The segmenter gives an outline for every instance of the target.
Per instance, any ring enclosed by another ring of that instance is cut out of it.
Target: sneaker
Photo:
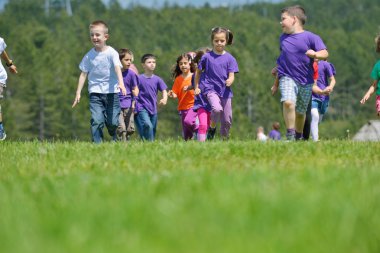
[[[4,130],[0,130],[0,141],[2,141],[6,139],[6,132],[5,134]]]
[[[217,127],[213,128],[210,127],[207,132],[207,140],[213,140],[216,132],[216,128]]]
[[[293,134],[286,134],[286,137],[287,141],[295,141],[295,135]]]

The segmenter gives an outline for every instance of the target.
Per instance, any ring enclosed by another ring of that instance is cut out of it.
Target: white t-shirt
[[[119,55],[116,50],[109,46],[108,45],[106,51],[98,52],[93,48],[85,55],[80,64],[79,67],[82,72],[88,73],[88,89],[89,93],[99,93],[103,94],[114,93],[119,93],[118,80],[115,70],[115,66],[119,66],[122,67],[121,63],[119,59]]]
[[[7,73],[2,64],[0,60],[0,83],[5,85],[6,83],[7,77]],[[4,50],[5,50],[7,46],[3,38],[0,37],[0,54],[2,54]]]

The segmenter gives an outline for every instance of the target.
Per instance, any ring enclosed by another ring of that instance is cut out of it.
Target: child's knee
[[[198,132],[201,134],[205,134],[207,131],[208,126],[203,124],[200,124],[198,128]]]
[[[295,103],[294,102],[290,100],[287,100],[283,102],[283,105],[287,108],[291,108],[295,107]]]

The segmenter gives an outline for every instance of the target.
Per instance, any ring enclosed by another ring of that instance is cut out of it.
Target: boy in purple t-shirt
[[[166,105],[167,101],[167,86],[162,79],[158,76],[153,74],[156,66],[156,57],[152,54],[144,54],[141,60],[144,71],[144,73],[138,76],[139,80],[138,86],[139,90],[139,94],[136,99],[136,111],[135,120],[138,131],[140,136],[142,140],[154,141],[156,132],[157,122],[157,95],[158,91],[162,91],[163,97],[159,102],[159,105]]]
[[[305,10],[299,5],[284,8],[281,13],[281,24],[283,32],[280,38],[280,55],[277,61],[277,80],[272,88],[272,95],[280,88],[281,96],[281,102],[283,102],[283,111],[284,119],[287,130],[286,136],[288,140],[297,140],[302,139],[302,135],[307,107],[311,97],[313,82],[313,62],[315,58],[320,59],[327,59],[328,53],[322,40],[319,36],[303,29],[306,19]]]
[[[127,141],[131,135],[135,132],[134,121],[135,97],[137,97],[139,92],[137,85],[138,85],[138,77],[136,73],[130,68],[132,64],[133,60],[133,52],[128,49],[119,49],[119,58],[123,67],[122,68],[122,74],[125,87],[126,91],[126,95],[119,93],[119,97],[121,110],[119,118],[119,125],[117,131],[118,139],[122,141]]]

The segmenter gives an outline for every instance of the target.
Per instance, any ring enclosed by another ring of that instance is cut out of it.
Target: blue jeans
[[[157,123],[157,114],[149,114],[144,108],[142,111],[138,112],[135,116],[135,121],[137,128],[137,129],[142,140],[153,141],[154,141],[156,133]]]
[[[118,93],[103,94],[97,93],[91,93],[90,97],[91,127],[92,139],[94,143],[99,143],[103,141],[103,131],[104,125],[106,125],[108,132],[113,138],[115,141],[116,135],[116,130],[118,126],[119,120],[120,109],[120,105]]]
[[[317,108],[320,115],[321,113],[322,115],[326,114],[326,113],[328,109],[329,103],[328,99],[327,101],[325,100],[326,101],[314,100],[313,98],[311,108]]]

